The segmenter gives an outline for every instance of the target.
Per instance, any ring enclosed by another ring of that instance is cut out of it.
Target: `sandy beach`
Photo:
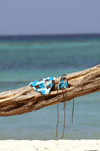
[[[49,140],[45,141],[39,140],[1,140],[0,143],[0,151],[100,151],[100,140]]]

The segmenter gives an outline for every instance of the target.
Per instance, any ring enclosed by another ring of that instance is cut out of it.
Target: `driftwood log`
[[[67,74],[66,78],[67,78],[69,86],[69,88],[64,90],[57,90],[58,82],[59,84],[60,77],[59,77],[55,80],[55,84],[54,87],[49,95],[46,95],[44,96],[39,93],[34,91],[32,87],[30,86],[29,85],[15,90],[13,90],[2,92],[0,94],[0,116],[8,116],[21,114],[29,112],[40,109],[44,107],[56,104],[67,101],[69,101],[74,98],[92,93],[99,91],[100,91],[100,65],[98,65],[96,66],[82,71],[69,74]]]

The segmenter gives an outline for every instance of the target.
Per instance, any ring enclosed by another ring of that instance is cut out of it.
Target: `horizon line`
[[[63,34],[10,34],[4,35],[0,35],[0,37],[10,37],[19,36],[17,37],[22,36],[22,37],[25,36],[77,36],[84,35],[82,36],[94,35],[92,36],[100,35],[100,33],[71,33],[65,34],[61,33]]]

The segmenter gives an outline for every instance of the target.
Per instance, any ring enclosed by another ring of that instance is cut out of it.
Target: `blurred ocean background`
[[[45,78],[49,76],[55,76],[57,77],[62,75],[65,73],[70,73],[86,69],[94,66],[100,63],[100,35],[94,35],[64,35],[30,36],[0,36],[0,92],[19,88],[28,85],[32,81],[38,80],[42,78]],[[8,117],[0,117],[0,139],[30,139],[28,140],[35,139],[43,140],[50,139],[60,139],[62,134],[64,117],[63,105],[62,102],[59,106],[60,121],[59,122],[58,132],[59,134],[57,138],[55,137],[56,133],[57,113],[56,105],[44,108],[37,111],[21,115],[12,116]],[[74,120],[74,124],[71,123],[72,107],[72,101],[66,103],[66,125],[64,139],[100,139],[100,92],[81,97],[75,99]]]

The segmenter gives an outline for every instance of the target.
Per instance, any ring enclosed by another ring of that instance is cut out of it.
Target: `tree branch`
[[[69,101],[74,98],[92,93],[99,91],[100,91],[100,65],[98,65],[96,66],[82,71],[69,74],[66,77],[68,81],[69,87],[68,89],[61,90],[57,90],[58,85],[59,83],[60,77],[59,77],[55,80],[55,84],[54,87],[49,95],[41,95],[40,93],[36,92],[29,86],[24,87],[14,90],[7,91],[3,92],[0,93],[0,116],[8,116],[21,114],[33,111],[33,110],[37,110],[47,106],[53,105],[62,102]]]

